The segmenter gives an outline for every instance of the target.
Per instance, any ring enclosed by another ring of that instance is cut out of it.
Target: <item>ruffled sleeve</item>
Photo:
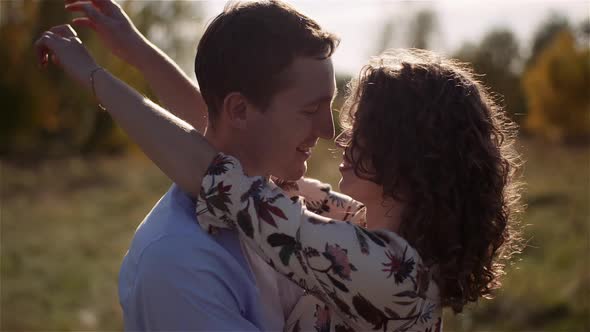
[[[201,193],[197,202],[197,212],[199,223],[208,231],[217,227],[237,228],[243,241],[260,255],[275,269],[323,301],[350,326],[360,330],[404,330],[421,326],[425,328],[434,326],[440,317],[439,293],[430,271],[423,263],[418,253],[402,238],[390,231],[369,231],[348,221],[336,221],[309,211],[298,197],[291,198],[280,188],[263,177],[249,177],[245,175],[238,160],[220,153],[212,163],[203,179]]]

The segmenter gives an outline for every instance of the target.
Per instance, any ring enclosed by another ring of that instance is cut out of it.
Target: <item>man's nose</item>
[[[335,132],[334,124],[333,119],[332,112],[331,108],[326,111],[322,112],[321,116],[316,123],[316,135],[322,138],[331,140],[334,138]]]

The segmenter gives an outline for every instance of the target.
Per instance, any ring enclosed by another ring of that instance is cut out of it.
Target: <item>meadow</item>
[[[139,153],[135,152],[129,156],[93,159],[74,158],[27,164],[2,161],[0,170],[1,202],[1,236],[0,331],[122,330],[122,317],[117,294],[117,278],[119,266],[137,226],[171,183],[162,173]],[[446,312],[444,324],[447,331],[590,331],[590,192],[590,151],[587,147],[569,147],[522,139],[518,144],[526,162],[524,180],[526,184],[525,202],[528,206],[523,218],[528,244],[522,255],[509,269],[502,289],[493,300],[484,300],[467,308],[463,314],[456,316]],[[331,151],[326,142],[316,149],[310,164],[309,175],[320,178],[337,186],[339,153]]]

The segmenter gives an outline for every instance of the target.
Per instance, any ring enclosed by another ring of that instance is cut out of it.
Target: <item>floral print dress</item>
[[[358,212],[363,206],[346,196],[333,193],[328,186],[312,180],[300,181],[296,183],[272,182],[264,177],[247,177],[237,159],[220,153],[210,165],[203,179],[196,212],[201,226],[213,234],[217,228],[230,228],[239,230],[241,240],[275,269],[307,291],[296,304],[285,325],[285,331],[420,331],[431,332],[440,331],[442,326],[439,290],[433,279],[433,271],[425,266],[419,254],[402,238],[393,232],[382,230],[370,231],[364,228]]]

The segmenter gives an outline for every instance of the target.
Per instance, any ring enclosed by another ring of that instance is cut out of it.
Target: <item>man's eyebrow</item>
[[[333,95],[327,95],[321,96],[310,101],[304,104],[304,107],[312,106],[323,102],[332,102],[336,97],[338,93],[338,89],[336,87]]]

